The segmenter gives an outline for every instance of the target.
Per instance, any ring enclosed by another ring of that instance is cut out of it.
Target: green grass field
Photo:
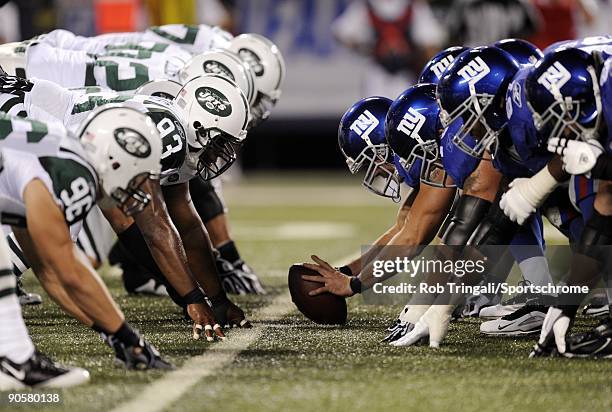
[[[493,339],[478,335],[478,320],[466,320],[452,324],[450,333],[441,349],[434,351],[425,346],[398,348],[379,343],[388,324],[394,320],[402,306],[370,306],[353,297],[350,301],[349,323],[342,327],[319,327],[308,321],[295,310],[272,320],[264,318],[255,320],[256,339],[222,367],[200,380],[177,400],[164,406],[165,410],[198,410],[259,411],[280,410],[329,411],[384,410],[423,411],[494,410],[513,411],[612,411],[611,361],[571,361],[559,359],[534,360],[526,358],[534,339]],[[269,295],[236,299],[248,312],[258,311],[286,294],[286,270],[292,263],[306,260],[313,252],[336,263],[372,240],[393,221],[396,205],[364,192],[355,180],[312,174],[299,180],[257,178],[245,179],[238,185],[229,185],[225,191],[235,238],[243,255],[262,277]],[[42,306],[26,309],[25,317],[35,343],[44,352],[63,362],[86,367],[91,373],[91,384],[61,392],[63,405],[35,408],[43,410],[107,411],[137,397],[154,381],[164,378],[162,373],[127,372],[113,366],[112,355],[95,334],[66,316],[47,298]],[[129,320],[177,366],[189,364],[191,358],[212,349],[221,355],[230,351],[228,343],[209,343],[191,340],[190,327],[167,299],[126,296],[119,278],[106,275],[105,280]],[[31,274],[26,283],[29,289],[41,291]],[[594,324],[594,320],[580,319],[577,327],[582,329]],[[229,338],[239,339],[246,332],[233,330],[228,333]],[[175,379],[172,384],[180,387],[181,379]]]

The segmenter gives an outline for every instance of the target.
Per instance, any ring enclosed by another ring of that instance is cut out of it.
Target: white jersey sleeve
[[[85,37],[76,35],[66,30],[58,29],[37,38],[38,42],[57,48],[68,50],[76,50],[83,51],[94,54],[102,53],[108,45],[131,43],[137,43],[143,40],[144,33],[140,32],[126,33],[113,33],[105,34],[93,37]]]
[[[38,78],[51,81],[65,87],[81,87],[87,85],[88,68],[95,63],[95,58],[84,51],[66,50],[55,48],[47,44],[39,43],[28,46],[26,54],[26,73],[29,78]]]
[[[54,196],[53,185],[48,173],[44,170],[36,155],[22,151],[5,148],[0,148],[0,155],[3,159],[0,174],[0,212],[2,215],[2,224],[25,226],[26,210],[23,194],[27,185],[35,179],[39,179],[47,188],[54,198],[55,202],[61,207],[60,201]]]
[[[144,32],[143,40],[167,43],[176,45],[188,51],[193,54],[199,54],[217,48],[227,48],[233,37],[231,34],[218,27],[200,24],[196,25],[170,24],[156,27],[151,27]]]

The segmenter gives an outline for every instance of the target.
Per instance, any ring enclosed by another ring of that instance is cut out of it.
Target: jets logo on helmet
[[[226,96],[223,95],[220,91],[207,87],[202,87],[196,90],[196,98],[201,107],[213,115],[217,115],[223,117],[228,117],[232,112],[232,108]]]
[[[421,113],[417,112],[414,108],[410,107],[404,115],[397,128],[397,130],[403,132],[408,136],[415,139],[420,143],[424,143],[422,138],[420,137],[419,133],[425,122],[426,118]]]
[[[542,85],[552,94],[556,96],[560,93],[560,89],[571,79],[571,74],[560,62],[556,62],[546,70],[538,79],[538,83]]]
[[[235,81],[235,78],[227,66],[217,61],[208,60],[203,63],[203,69],[205,73],[210,74],[218,74],[229,78]]]
[[[484,62],[480,56],[478,56],[473,60],[471,61],[465,66],[458,71],[458,74],[466,80],[470,86],[474,87],[473,86],[489,74],[491,70],[488,65]]]
[[[238,53],[242,60],[246,62],[251,68],[257,77],[261,77],[264,75],[265,71],[264,67],[258,55],[251,49],[241,48]]]
[[[379,121],[369,110],[365,110],[351,125],[349,129],[353,131],[365,141],[366,141],[368,145],[373,145],[369,138],[370,133],[379,125]]]
[[[119,128],[114,131],[114,137],[117,143],[127,152],[135,157],[146,158],[151,154],[151,147],[145,138],[138,132],[130,128],[125,127],[123,128]]]

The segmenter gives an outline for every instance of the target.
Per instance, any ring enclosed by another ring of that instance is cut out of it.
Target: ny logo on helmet
[[[554,95],[558,94],[560,90],[571,78],[571,74],[561,63],[557,61],[544,72],[538,79],[538,83],[544,86],[550,93]]]
[[[227,117],[232,113],[232,108],[226,96],[219,91],[208,87],[201,87],[196,90],[195,95],[198,102],[203,109],[216,116]]]
[[[222,75],[224,77],[230,78],[231,80],[235,80],[234,76],[228,68],[223,64],[217,61],[208,60],[203,63],[203,69],[205,73]]]
[[[135,157],[146,158],[151,154],[151,148],[149,142],[138,132],[129,128],[119,128],[114,131],[114,137],[117,143],[127,152]]]
[[[419,132],[424,124],[426,119],[424,115],[415,110],[414,108],[410,107],[399,124],[397,130],[402,132],[408,136],[417,140],[420,144],[424,143],[422,139],[419,134]]]
[[[473,60],[472,60],[465,66],[461,68],[457,73],[466,80],[470,86],[473,86],[490,73],[490,69],[488,65],[484,62],[480,56],[478,56]]]
[[[454,57],[451,55],[449,55],[444,58],[432,66],[432,70],[435,75],[438,79],[441,78],[441,77],[443,73],[454,60]]]
[[[379,121],[369,110],[365,110],[350,126],[350,130],[354,132],[364,140],[365,140],[368,145],[372,145],[368,135],[379,125]]]

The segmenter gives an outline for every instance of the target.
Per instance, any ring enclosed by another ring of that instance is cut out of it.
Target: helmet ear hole
[[[119,169],[121,165],[120,164],[119,162],[113,162],[112,165],[112,169],[115,170]]]
[[[200,129],[202,126],[200,122],[198,121],[194,121],[193,124],[194,129]]]

